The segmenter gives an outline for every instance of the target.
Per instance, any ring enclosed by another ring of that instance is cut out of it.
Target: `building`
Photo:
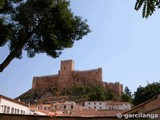
[[[20,102],[20,100],[15,100],[5,96],[1,95],[0,96],[0,113],[7,114],[14,114],[29,115],[41,115],[46,116],[47,114],[47,112],[39,110],[37,107],[31,107],[30,105],[26,105],[25,103]]]
[[[47,116],[49,111],[50,110],[43,110],[39,109],[37,105],[32,105],[34,106],[29,106],[30,110],[30,115],[38,115]],[[48,106],[47,107],[48,109]]]
[[[29,106],[17,100],[12,99],[2,95],[0,95],[0,113],[11,114],[30,114],[30,109],[27,107]]]
[[[64,60],[66,61],[61,61],[60,70],[58,73],[58,74],[48,76],[44,76],[36,77],[33,78],[32,89],[42,87],[48,87],[53,86],[57,87],[61,89],[70,89],[74,86],[78,85],[85,86],[97,86],[95,85],[102,86],[103,86],[102,77],[102,68],[94,69],[93,70],[79,71],[74,70],[74,61],[72,60]],[[95,84],[96,82],[96,85]]]
[[[124,102],[112,101],[85,101],[84,103],[84,107],[87,108],[91,109],[104,110],[127,110],[131,109],[132,105],[128,102]]]
[[[63,60],[65,61],[61,61],[60,69],[58,73],[58,74],[43,76],[41,76],[33,77],[32,85],[32,89],[31,89],[22,95],[29,94],[30,94],[38,96],[40,98],[44,98],[54,96],[51,92],[48,92],[50,88],[50,90],[56,88],[61,92],[58,93],[62,93],[62,91],[68,90],[68,91],[77,86],[85,87],[85,86],[89,87],[88,86],[94,87],[99,86],[104,88],[107,90],[111,89],[115,94],[117,96],[121,96],[122,94],[123,89],[123,85],[118,82],[114,83],[107,83],[102,81],[102,68],[100,68],[89,70],[80,71],[78,70],[74,70],[74,61],[72,60]]]
[[[67,101],[63,102],[57,102],[49,104],[40,104],[32,106],[32,109],[37,109],[37,110],[45,112],[47,115],[52,116],[115,116],[119,113],[123,113],[125,111],[130,109],[131,108],[131,104],[127,102],[123,102],[109,101],[88,101],[84,102],[84,105],[80,104],[76,104],[76,102],[72,101]]]
[[[64,101],[66,102],[60,102],[62,103],[58,102],[57,102],[50,104],[41,104],[37,105],[38,107],[38,109],[48,111],[61,111],[70,110],[74,108],[76,104],[76,102],[72,101]]]

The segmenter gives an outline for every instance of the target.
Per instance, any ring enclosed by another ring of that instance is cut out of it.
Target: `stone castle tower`
[[[42,88],[43,89],[51,87],[57,87],[57,88],[62,90],[65,89],[71,89],[75,86],[99,86],[111,89],[113,89],[120,97],[123,90],[123,89],[122,85],[118,83],[106,83],[102,81],[102,68],[99,68],[90,70],[80,71],[74,70],[74,61],[72,60],[63,60],[65,61],[61,61],[60,69],[58,73],[59,74],[47,76],[34,77],[33,80],[32,85],[32,89],[38,89]]]
[[[66,87],[71,85],[70,82],[73,81],[72,74],[72,73],[74,70],[74,62],[71,60],[67,60],[65,61],[61,61],[61,65],[59,73],[59,77],[58,84],[60,88],[65,88],[65,85]]]

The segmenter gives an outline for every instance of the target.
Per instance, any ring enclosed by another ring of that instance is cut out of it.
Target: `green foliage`
[[[27,93],[22,95],[18,98],[23,99],[38,99],[38,97],[37,93],[31,93],[33,94],[29,93]]]
[[[70,94],[69,90],[68,90],[64,88],[61,92],[61,95],[69,95]]]
[[[56,95],[57,91],[58,93],[58,88],[56,87],[52,87],[48,90],[54,95]]]
[[[105,92],[103,88],[99,87],[93,87],[92,89],[92,93],[89,95],[91,96],[89,96],[91,101],[102,101],[106,100],[105,96]]]
[[[105,95],[106,96],[106,100],[113,100],[113,99],[115,96],[112,90],[110,89],[108,90],[107,91]]]
[[[2,9],[5,3],[5,1],[4,0],[0,0],[0,9]]]
[[[123,94],[121,98],[123,102],[131,102],[131,96],[130,98],[127,94]]]
[[[131,99],[132,96],[129,88],[126,86],[124,90],[124,92],[121,97],[121,100],[124,102],[131,102],[132,97]]]
[[[99,100],[97,101],[112,100],[114,98],[114,94],[112,90],[107,90],[107,91],[103,88],[98,86],[94,87],[86,86],[88,87],[75,86],[77,87],[74,87],[72,91],[72,95],[77,96],[79,96],[81,98],[88,98],[92,101],[96,101]]]
[[[124,94],[123,92],[121,99],[123,102],[132,102],[132,94],[130,93],[132,93],[128,87],[126,86],[124,90]]]
[[[124,90],[124,93],[130,97],[133,95],[130,93],[132,93],[128,87],[126,86]]]
[[[71,11],[70,6],[70,2],[69,2],[65,0],[28,0],[25,2],[20,2],[23,0],[8,0],[5,4],[2,10],[0,10],[1,18],[3,18],[4,19],[3,24],[1,21],[1,25],[0,32],[4,34],[0,36],[1,43],[0,41],[0,46],[4,46],[7,42],[9,44],[10,54],[10,60],[6,59],[5,64],[0,64],[4,67],[0,66],[0,71],[1,71],[9,64],[12,59],[17,58],[22,58],[23,49],[27,52],[27,56],[29,57],[33,57],[37,54],[41,53],[45,53],[49,56],[53,57],[54,58],[59,57],[59,56],[65,48],[69,48],[73,46],[74,42],[81,39],[90,32],[89,26],[87,25],[86,20],[81,20],[83,19],[79,16],[75,16]],[[13,1],[16,5],[11,4]],[[9,16],[11,17],[6,17]]]
[[[135,6],[135,10],[140,10],[141,7],[142,9],[142,16],[143,18],[147,18],[153,14],[156,9],[156,8],[160,8],[160,1],[158,0],[137,0]]]
[[[82,95],[86,94],[85,88],[83,87],[77,86],[73,88],[72,95],[79,96],[84,96]]]
[[[51,93],[50,96],[55,96],[56,98],[57,94],[59,96],[70,96],[70,99],[77,101],[77,102],[81,100],[82,99],[87,99],[93,101],[98,101],[113,100],[115,97],[115,95],[113,91],[109,89],[109,90],[106,91],[103,87],[98,86],[92,87],[94,86],[75,86],[74,88],[70,89],[68,89],[64,88],[63,90],[59,90],[57,87],[53,87],[49,88],[46,90],[42,92],[41,91],[40,93],[41,89],[38,90],[33,92],[28,92],[24,94],[19,97],[21,99],[37,99],[42,98],[42,96],[48,97],[47,94],[47,93]]]
[[[160,94],[160,82],[155,82],[151,84],[149,84],[145,87],[141,87],[141,86],[138,87],[136,92],[134,94],[133,104],[136,105],[137,105],[146,101],[150,99],[156,95]]]

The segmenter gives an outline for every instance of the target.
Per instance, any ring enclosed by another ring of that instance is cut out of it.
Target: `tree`
[[[81,16],[74,16],[69,7],[70,3],[66,0],[28,0],[25,2],[22,0],[5,0],[5,4],[2,10],[0,10],[1,17],[3,17],[3,22],[0,23],[0,47],[4,46],[7,43],[9,47],[10,53],[4,61],[0,65],[0,72],[2,72],[10,63],[14,58],[22,58],[23,49],[27,52],[27,56],[31,58],[32,57],[39,53],[45,53],[49,56],[55,58],[59,56],[65,48],[69,48],[73,46],[74,42],[81,39],[90,32],[89,26],[87,25],[86,20],[82,20]]]
[[[92,92],[89,96],[90,100],[93,101],[98,101],[96,100],[100,101],[98,100],[103,101],[107,98],[105,98],[105,94],[104,89],[98,86],[91,88],[92,90]]]
[[[143,18],[147,18],[153,14],[157,8],[160,8],[160,0],[137,0],[135,6],[135,10],[137,10],[137,11],[141,9],[142,7],[142,16]]]
[[[124,90],[124,93],[128,95],[129,97],[133,96],[130,94],[132,93],[128,87],[126,86]]]
[[[151,84],[146,85],[148,86],[143,87],[139,86],[137,89],[137,90],[134,94],[133,104],[136,105],[137,105],[146,101],[150,99],[159,94],[160,94],[160,82],[154,82]]]
[[[6,3],[4,2],[6,1],[2,0],[0,2],[0,9],[2,9],[4,4]]]
[[[107,89],[105,96],[106,96],[106,100],[113,100],[113,99],[115,96],[114,92],[110,89],[108,91]]]
[[[121,98],[123,102],[132,102],[132,94],[130,93],[132,93],[128,87],[126,86],[124,90],[124,93],[123,93]]]

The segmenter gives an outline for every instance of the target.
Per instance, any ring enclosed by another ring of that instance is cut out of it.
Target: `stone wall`
[[[123,89],[123,85],[118,82],[114,83],[106,83],[105,81],[104,85],[105,84],[106,89],[110,89],[119,96],[123,95],[122,94]]]
[[[56,75],[46,76],[34,77],[33,80],[32,85],[32,89],[41,88],[39,87],[44,87],[55,86],[61,89],[65,89],[63,88],[69,89],[76,85],[83,86],[93,86],[97,85],[101,86],[103,85],[102,78],[102,68],[95,69],[91,70],[81,71],[75,71],[74,68],[74,62],[71,60],[67,60],[65,61],[61,61],[61,65],[59,73]]]
[[[102,75],[102,68],[98,68],[98,69],[89,70],[85,71],[73,71],[73,82],[77,83],[77,85],[84,86],[103,86]]]
[[[105,87],[105,88],[113,90],[119,96],[121,96],[123,90],[123,86],[119,83],[104,83],[102,80],[102,68],[95,69],[91,70],[79,71],[74,70],[74,62],[71,60],[64,60],[66,61],[61,61],[60,70],[56,75],[45,76],[35,77],[33,78],[32,89],[37,90],[41,88],[43,89],[41,91],[45,90],[45,88],[53,87],[57,87],[60,90],[67,89],[71,89],[75,86],[98,86]]]
[[[58,84],[59,76],[57,75],[52,75],[48,76],[44,76],[38,77],[34,77],[32,83],[32,89],[42,87],[56,86],[58,86]]]

